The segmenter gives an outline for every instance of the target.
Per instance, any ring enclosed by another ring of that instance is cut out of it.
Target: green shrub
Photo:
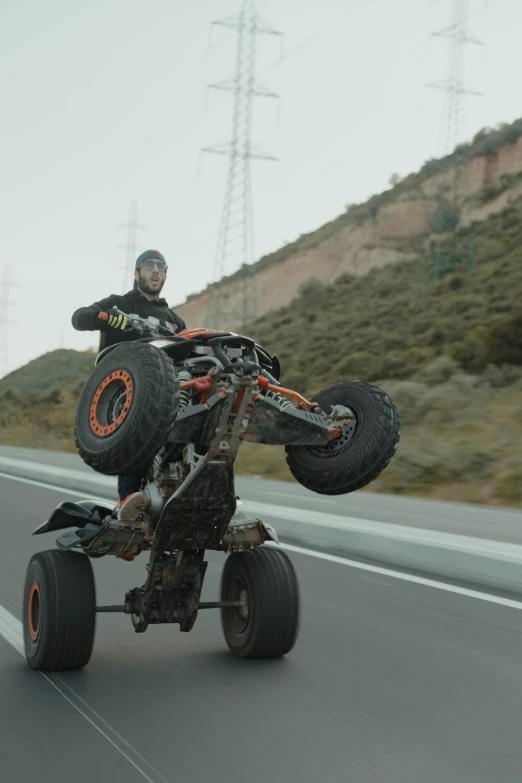
[[[491,388],[500,388],[511,385],[517,381],[522,380],[522,367],[510,365],[500,365],[489,364],[480,377],[480,385]]]
[[[432,361],[424,367],[415,375],[415,379],[423,383],[430,385],[440,384],[446,381],[459,370],[459,364],[455,360],[448,356],[442,355]]]
[[[507,318],[492,324],[488,327],[484,337],[485,347],[485,354],[484,358],[486,363],[501,364],[522,365],[522,311]],[[508,310],[509,308],[509,302],[504,302]]]
[[[522,459],[518,458],[513,460],[496,475],[493,484],[493,489],[497,497],[503,501],[514,502],[518,502],[522,501]]]

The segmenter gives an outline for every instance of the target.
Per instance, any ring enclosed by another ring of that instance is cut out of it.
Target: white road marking
[[[342,557],[287,544],[280,544],[281,548],[297,554],[308,556],[365,571],[453,593],[520,610],[522,609],[522,602],[517,601],[462,587],[361,562]],[[75,700],[85,706],[84,710],[68,696],[52,677],[40,672],[41,676],[102,736],[131,764],[148,783],[157,783],[158,778],[165,783],[170,782],[143,757],[114,729],[73,691],[70,687],[63,683]],[[21,655],[25,657],[22,624],[0,604],[0,635]],[[99,497],[76,492],[67,488],[59,487],[42,482],[0,473],[0,477],[63,493],[76,495],[81,494],[82,498],[101,500]],[[120,745],[125,745],[142,761],[143,765],[149,767],[157,777],[153,779],[132,759]],[[111,738],[98,723],[104,724],[120,744]],[[93,718],[87,714],[86,709],[90,712]],[[390,587],[395,585],[385,585],[381,582],[384,586]]]
[[[0,604],[0,633],[5,640],[18,652],[25,657],[22,623],[18,620]]]
[[[361,570],[371,572],[401,580],[422,585],[449,592],[520,610],[522,609],[522,601],[513,600],[481,591],[461,587],[441,581],[410,574],[350,559],[293,545],[281,543],[279,548],[308,556]],[[103,498],[86,494],[69,489],[19,477],[15,477],[8,474],[0,473],[0,477],[31,484],[51,490],[75,495],[87,499],[103,500]],[[104,502],[110,503],[115,501],[105,499]],[[269,542],[266,546],[278,546]],[[0,632],[3,636],[2,626],[0,623]]]
[[[55,688],[66,701],[97,731],[125,758],[148,783],[158,783],[156,779],[151,778],[119,745],[93,720],[88,716],[86,712],[77,705],[53,680],[53,679],[42,672],[40,673],[46,681]],[[172,782],[155,770],[155,774],[165,783],[172,783]],[[133,751],[137,756],[141,757],[147,766],[152,767],[139,753]],[[117,738],[121,736],[110,726],[111,731]],[[127,746],[131,747],[130,744],[124,741]],[[75,698],[79,698],[73,691]],[[107,721],[102,721],[108,726]]]
[[[63,684],[71,693],[75,699],[82,703],[97,720],[94,720],[64,692],[63,688],[55,682],[53,677],[42,672],[38,673],[98,732],[136,769],[148,783],[158,783],[158,779],[166,783],[171,783],[142,756],[111,726],[88,705],[68,686],[64,682]],[[0,635],[21,655],[25,658],[22,623],[0,604]],[[151,778],[101,727],[96,721],[104,724],[107,728],[119,741],[130,749],[134,755],[140,759],[144,765],[152,769],[157,778]]]
[[[101,498],[99,495],[94,495],[56,485],[53,485],[40,481],[12,475],[7,473],[0,472],[0,478],[8,479],[40,487],[45,489],[62,492],[71,495],[79,496],[83,499],[99,500],[103,500],[103,502],[116,503],[114,499],[109,500]]]
[[[362,576],[362,579],[383,586],[395,589],[399,589],[399,585],[395,585],[389,582],[383,581],[379,579],[375,579],[371,577],[366,576]]]
[[[336,501],[321,496],[317,497],[310,497],[305,495],[301,495],[296,493],[275,491],[276,490],[269,490],[266,494],[273,495],[288,498],[293,498],[302,501],[314,501],[324,503],[335,504]],[[254,501],[248,501],[252,503],[256,501]]]
[[[482,600],[488,602],[522,610],[522,601],[513,600],[479,591],[461,587],[444,582],[405,573],[329,554],[323,553],[292,545],[282,544],[281,548],[300,554],[306,555],[358,569],[375,573],[401,580],[414,583],[457,594]]]

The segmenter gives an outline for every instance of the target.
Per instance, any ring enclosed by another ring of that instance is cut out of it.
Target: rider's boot
[[[127,522],[127,523],[139,521],[143,516],[145,508],[145,497],[142,491],[137,491],[127,496],[124,500],[120,501],[119,505],[117,509],[116,518],[121,522]]]
[[[119,502],[118,506],[114,510],[113,515],[119,522],[128,523],[136,522],[143,518],[145,499],[143,493],[138,491],[130,494],[123,500]],[[122,556],[121,559],[131,563],[136,556]]]

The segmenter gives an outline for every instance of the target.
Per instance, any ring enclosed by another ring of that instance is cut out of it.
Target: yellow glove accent
[[[116,316],[114,315],[109,315],[108,322],[109,326],[123,330],[124,330],[128,322],[128,319],[120,314]]]

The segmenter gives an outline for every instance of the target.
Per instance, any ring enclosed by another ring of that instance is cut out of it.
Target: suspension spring
[[[285,408],[294,407],[292,403],[288,398],[277,392],[271,391],[273,390],[269,390],[265,392],[265,397],[271,399],[278,404],[281,408]]]
[[[190,399],[191,393],[191,387],[180,390],[179,411],[183,410],[188,404]],[[178,379],[180,384],[192,380],[192,374],[187,370],[180,370],[178,373]]]

